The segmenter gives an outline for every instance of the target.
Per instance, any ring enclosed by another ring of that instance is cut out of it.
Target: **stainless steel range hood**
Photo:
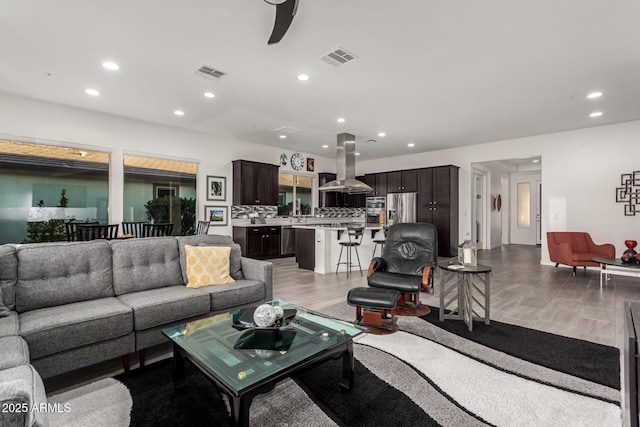
[[[319,187],[319,191],[327,191],[342,192],[352,194],[362,194],[374,191],[370,186],[360,181],[355,179],[355,136],[347,133],[342,133],[337,135],[337,145],[336,149],[337,159],[337,179],[329,182]]]

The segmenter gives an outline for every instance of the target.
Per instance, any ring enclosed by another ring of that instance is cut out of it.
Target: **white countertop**
[[[292,228],[309,229],[334,230],[347,230],[347,223],[330,223],[328,224],[292,224]],[[370,224],[365,226],[365,229],[370,230],[378,230],[382,228],[380,225]]]

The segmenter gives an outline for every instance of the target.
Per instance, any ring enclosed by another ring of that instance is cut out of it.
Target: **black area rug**
[[[437,343],[441,336],[445,346],[452,342],[448,337],[455,337],[458,346],[473,351],[490,347],[489,366],[497,366],[506,363],[513,371],[513,387],[522,387],[522,378],[552,387],[556,384],[563,393],[576,394],[590,400],[582,409],[573,409],[570,397],[560,411],[577,415],[586,414],[590,408],[605,408],[607,425],[617,425],[615,410],[619,385],[619,351],[614,348],[493,321],[488,327],[477,321],[470,333],[462,321],[439,322],[437,308],[424,318],[410,318],[400,325],[407,331],[376,338],[387,344],[394,338],[402,340],[394,344],[395,353],[377,348],[372,336],[366,336],[354,345],[355,354],[354,389],[344,394],[338,386],[342,361],[329,361],[290,380],[283,380],[273,392],[258,396],[251,407],[251,426],[286,426],[325,427],[329,425],[350,426],[406,426],[511,425],[512,420],[505,424],[502,416],[491,422],[494,409],[477,410],[466,407],[457,396],[443,390],[419,366],[429,359],[434,344],[425,347],[424,357],[415,365],[405,362],[403,357],[417,354],[409,350],[417,338]],[[173,386],[171,359],[167,359],[117,377],[130,391],[133,402],[130,426],[227,426],[231,424],[226,403],[213,385],[190,362],[185,365],[187,388],[176,395]],[[546,391],[542,391],[541,405],[528,408],[528,413],[544,415],[551,410]],[[531,365],[521,366],[509,360],[524,360],[554,370],[539,372],[521,371]],[[464,389],[468,377],[456,376],[457,367],[452,367],[451,378]],[[587,380],[588,384],[576,383],[563,377],[564,373]],[[570,414],[569,422],[562,425],[584,426],[584,417],[576,423]],[[511,410],[511,401],[506,410],[517,418],[521,412]],[[531,425],[555,425],[542,418],[540,422]],[[525,401],[534,401],[533,395],[528,394]],[[601,409],[594,409],[596,417]]]
[[[443,329],[462,337],[502,352],[536,364],[616,389],[620,389],[620,354],[617,348],[527,328],[494,321],[487,325],[482,322],[474,322],[473,331],[469,331],[465,322],[453,320],[439,321],[439,308],[431,307],[431,313],[423,317],[423,319]]]
[[[294,380],[335,423],[342,426],[370,426],[374,425],[395,426],[435,426],[439,425],[405,395],[381,380],[356,360],[354,374],[357,379],[351,392],[343,394],[338,384],[341,371],[341,360],[330,360]],[[161,426],[166,427],[227,426],[231,425],[226,405],[214,386],[190,363],[185,364],[187,387],[183,392],[176,394],[173,387],[172,374],[172,360],[166,359],[137,370],[119,375],[115,378],[128,387],[133,399],[131,426]],[[292,410],[297,410],[296,403],[292,401]],[[269,425],[280,425],[276,423],[269,421]],[[281,425],[286,425],[286,419]]]

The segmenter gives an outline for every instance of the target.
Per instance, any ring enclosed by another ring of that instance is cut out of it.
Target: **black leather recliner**
[[[420,304],[420,292],[433,289],[433,272],[437,264],[438,248],[437,228],[432,224],[426,223],[402,223],[394,225],[389,228],[385,245],[381,256],[372,259],[367,275],[369,287],[390,289],[399,291],[402,295],[398,306],[409,310],[401,314],[423,315],[430,311],[428,307]]]

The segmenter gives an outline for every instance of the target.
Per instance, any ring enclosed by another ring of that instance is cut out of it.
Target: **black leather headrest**
[[[433,224],[425,223],[403,223],[394,225],[389,228],[387,237],[382,256],[385,260],[387,264],[386,272],[404,274],[421,275],[423,268],[427,265],[435,265],[437,261],[438,251],[438,242],[437,229]]]

